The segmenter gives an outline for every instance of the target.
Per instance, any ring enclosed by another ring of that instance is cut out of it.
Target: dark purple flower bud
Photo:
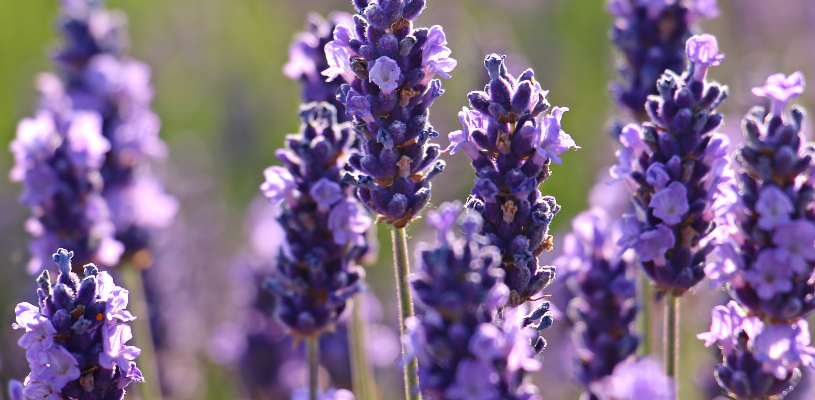
[[[59,266],[60,272],[53,294],[46,294],[41,302],[53,307],[38,307],[28,303],[19,303],[15,310],[17,318],[12,327],[26,331],[17,343],[25,349],[31,369],[22,389],[17,383],[12,390],[12,398],[47,399],[57,395],[63,398],[94,398],[106,400],[121,399],[125,393],[124,388],[131,382],[144,382],[143,378],[134,361],[142,351],[136,347],[125,345],[132,337],[130,326],[125,323],[136,319],[126,309],[129,291],[115,285],[107,272],[87,276],[81,281],[72,271],[70,261],[74,253],[60,248],[53,256],[54,262]],[[68,286],[68,282],[79,283],[80,289],[78,295]],[[41,279],[48,279],[48,275],[44,272]],[[87,270],[92,271],[94,267],[86,266]]]

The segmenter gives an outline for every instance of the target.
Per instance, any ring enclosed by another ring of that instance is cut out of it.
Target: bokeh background
[[[274,150],[282,145],[285,134],[298,131],[299,84],[282,75],[290,40],[304,25],[308,12],[353,11],[350,0],[110,0],[108,5],[128,13],[132,54],[152,67],[156,97],[153,106],[164,122],[161,134],[171,148],[170,160],[158,169],[183,206],[174,226],[156,234],[156,263],[146,276],[152,294],[168,299],[154,310],[153,323],[160,332],[162,383],[168,399],[248,399],[240,371],[229,361],[246,346],[229,340],[230,322],[237,320],[235,305],[248,295],[236,258],[252,246],[246,222],[264,213],[265,202],[255,203],[264,168],[275,163]],[[570,227],[571,218],[586,207],[588,190],[597,182],[607,179],[607,166],[614,162],[614,147],[604,128],[615,112],[606,87],[615,74],[615,55],[607,36],[612,18],[604,10],[604,0],[432,0],[416,26],[443,25],[458,65],[452,78],[443,82],[446,93],[433,107],[431,122],[442,135],[437,141],[446,146],[446,133],[459,128],[456,112],[467,104],[466,93],[482,88],[487,79],[482,62],[485,53],[507,53],[510,72],[517,74],[532,66],[552,104],[571,108],[563,120],[564,129],[584,148],[567,153],[541,190],[556,197],[563,208],[553,224],[558,240]],[[731,88],[731,97],[723,106],[728,134],[738,138],[740,116],[761,101],[748,93],[751,87],[761,85],[770,73],[800,71],[815,80],[815,0],[720,0],[721,17],[701,23],[704,31],[715,34],[727,60],[710,75]],[[37,72],[53,70],[47,55],[59,40],[54,29],[58,0],[0,1],[0,148],[11,142],[18,119],[31,115],[37,96],[32,84]],[[0,176],[0,384],[26,377],[25,353],[15,345],[20,333],[11,329],[16,302],[36,300],[33,279],[25,274],[28,235],[22,227],[29,211],[16,201],[20,188]],[[704,282],[682,302],[682,399],[712,399],[710,372],[717,356],[693,337],[707,328],[710,306],[726,301],[724,294],[708,291]],[[563,314],[546,336],[550,345],[544,353],[544,368],[534,376],[545,399],[577,399],[580,393],[570,383],[572,352],[567,318]],[[396,314],[388,230],[380,228],[380,259],[366,269],[372,292],[383,302],[382,324],[395,330]],[[473,174],[464,155],[447,156],[448,170],[434,180],[432,206],[468,196]],[[376,369],[387,400],[401,389],[399,376],[393,367]],[[410,227],[410,244],[432,239],[421,220]],[[550,288],[561,311],[565,308],[563,280]],[[13,161],[10,152],[0,150],[0,172],[10,170]],[[815,106],[815,89],[810,89],[798,102],[812,110]],[[797,398],[815,398],[815,391],[808,392],[806,378]],[[296,362],[291,369],[294,381],[302,380]],[[371,341],[385,353],[391,343]],[[553,260],[557,249],[544,258]]]

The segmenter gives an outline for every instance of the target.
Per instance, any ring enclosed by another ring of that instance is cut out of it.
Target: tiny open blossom
[[[788,76],[780,73],[769,76],[763,87],[756,87],[752,89],[752,93],[757,96],[772,98],[772,114],[776,116],[781,116],[785,110],[790,100],[799,96],[803,93],[805,86],[805,80],[802,72],[796,72]]]
[[[693,78],[697,81],[703,81],[710,66],[718,66],[725,57],[723,54],[718,54],[718,43],[715,36],[706,34],[692,36],[686,43],[686,50],[689,60],[693,66]]]
[[[759,193],[758,200],[755,205],[756,212],[759,214],[758,225],[762,229],[770,231],[780,225],[790,222],[790,215],[794,210],[794,206],[788,196],[776,186],[771,185],[762,189]]]
[[[555,163],[560,164],[563,160],[558,156],[573,148],[580,149],[570,135],[563,131],[561,127],[562,114],[570,109],[563,107],[554,107],[549,115],[545,116],[534,132],[533,145],[535,146],[536,152],[534,159],[537,164],[542,164],[548,159]]]
[[[662,219],[668,226],[674,225],[682,221],[684,214],[688,212],[689,208],[687,196],[687,190],[683,184],[679,182],[672,182],[671,184],[654,194],[649,205],[654,211],[654,215],[658,218]]]
[[[387,95],[393,92],[399,85],[400,75],[401,71],[398,64],[391,58],[384,56],[375,61],[370,68],[369,73],[369,81],[379,86],[383,94]]]

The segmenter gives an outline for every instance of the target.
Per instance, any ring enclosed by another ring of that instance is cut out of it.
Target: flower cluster
[[[717,251],[721,259],[711,264],[706,272],[719,283],[728,281],[731,294],[743,306],[764,319],[791,322],[808,317],[815,309],[815,285],[810,278],[815,260],[815,214],[810,206],[815,192],[815,168],[812,162],[812,145],[804,143],[800,132],[805,112],[796,106],[787,113],[787,102],[804,91],[804,79],[799,72],[786,77],[782,74],[770,76],[763,87],[753,88],[753,94],[772,98],[771,112],[765,113],[763,108],[754,108],[742,123],[747,142],[735,153],[738,171],[737,180],[728,186],[730,195],[737,200],[727,212],[729,224],[720,226],[721,240]]]
[[[461,203],[444,203],[438,211],[429,213],[428,222],[436,230],[439,241],[434,245],[419,244],[416,254],[420,267],[411,284],[423,309],[419,317],[410,317],[406,322],[408,332],[405,338],[408,357],[418,357],[421,391],[430,399],[502,399],[531,400],[538,399],[537,388],[524,382],[525,371],[537,371],[541,366],[530,343],[535,336],[534,330],[523,328],[525,306],[506,310],[499,324],[495,312],[506,304],[510,291],[502,282],[503,272],[499,267],[501,260],[500,250],[492,246],[485,246],[478,234],[482,220],[477,213],[467,213],[460,217]],[[458,238],[453,233],[457,220],[466,237]]]
[[[685,68],[685,56],[684,49],[687,39],[691,37],[694,23],[702,17],[713,18],[718,16],[717,0],[608,0],[608,10],[615,18],[610,37],[621,53],[620,72],[622,82],[614,82],[611,88],[612,94],[619,105],[630,112],[640,120],[646,120],[645,107],[648,96],[658,94],[655,84],[667,69],[679,75]]]
[[[589,389],[593,395],[588,400],[637,400],[641,399],[656,400],[675,400],[675,381],[662,372],[662,367],[657,360],[646,357],[636,360],[631,360],[618,364],[611,375],[605,377],[601,380],[592,383]]]
[[[412,22],[424,9],[426,0],[354,0],[358,13],[354,18],[353,26],[337,26],[334,32],[334,40],[324,47],[330,68],[322,72],[331,80],[341,77],[352,83],[342,85],[337,99],[346,106],[346,114],[354,116],[354,127],[362,142],[360,152],[352,154],[348,163],[357,171],[357,175],[348,174],[345,180],[356,186],[359,199],[379,215],[380,220],[399,228],[405,226],[418,215],[430,198],[430,179],[444,169],[444,163],[438,159],[440,152],[438,146],[428,144],[429,139],[438,135],[428,123],[429,109],[434,101],[443,94],[440,81],[432,78],[437,74],[448,79],[457,62],[450,58],[451,51],[446,46],[446,37],[440,25],[427,29],[413,29]]]
[[[555,261],[555,265],[567,265],[569,269],[567,281],[574,297],[569,304],[569,314],[575,324],[573,335],[577,346],[576,379],[590,390],[592,383],[612,374],[616,366],[635,353],[640,339],[635,335],[632,325],[636,318],[637,308],[635,300],[636,286],[629,274],[628,263],[618,257],[618,251],[611,238],[612,228],[610,218],[603,209],[593,208],[576,216],[572,222],[573,230],[565,239],[563,256]]]
[[[148,171],[147,161],[165,159],[167,152],[166,146],[159,136],[160,120],[151,108],[153,89],[150,83],[150,70],[147,65],[127,56],[126,17],[120,13],[108,11],[101,0],[72,0],[62,2],[62,14],[58,25],[67,42],[54,54],[62,80],[55,75],[46,75],[43,79],[48,81],[43,103],[53,105],[66,104],[75,109],[96,113],[101,119],[102,134],[110,143],[100,170],[104,182],[103,195],[108,204],[117,239],[124,244],[125,255],[132,255],[148,247],[148,229],[166,227],[172,220],[178,208],[177,200],[164,192],[161,182]],[[150,263],[143,257],[138,262]]]
[[[352,79],[345,80],[346,76],[327,82],[321,72],[330,68],[325,49],[327,44],[333,40],[333,33],[339,25],[352,26],[354,21],[349,14],[342,12],[334,12],[325,19],[318,14],[313,13],[308,16],[306,31],[299,33],[289,47],[289,60],[284,67],[284,74],[291,79],[300,81],[302,85],[302,102],[329,102],[338,110],[337,117],[338,122],[345,122],[350,120],[349,116],[342,112],[345,108],[343,104],[337,100],[336,94],[343,83],[351,83]]]
[[[277,314],[281,321],[297,335],[308,336],[329,329],[345,308],[348,299],[363,288],[363,270],[353,264],[366,250],[365,234],[371,224],[371,219],[350,192],[349,186],[341,178],[353,134],[349,124],[336,124],[336,110],[329,103],[313,103],[301,106],[300,113],[302,124],[300,134],[287,135],[285,149],[278,150],[275,154],[286,167],[272,166],[263,171],[266,179],[261,186],[262,193],[275,204],[283,202],[279,221],[285,231],[287,250],[279,259],[276,276],[267,281],[267,286],[277,294]]]
[[[85,265],[85,278],[81,280],[71,269],[72,253],[60,248],[53,258],[60,271],[55,286],[51,286],[50,275],[46,269],[38,279],[39,306],[21,302],[15,309],[17,321],[12,327],[26,331],[18,342],[21,347],[25,348],[31,371],[24,383],[23,395],[27,398],[32,399],[121,400],[124,396],[124,389],[131,381],[140,382],[144,380],[134,361],[141,351],[137,348],[125,344],[132,338],[131,327],[125,323],[136,318],[127,311],[128,291],[115,285],[108,272],[101,272],[92,264]]]
[[[792,324],[765,325],[758,317],[748,315],[748,311],[739,306],[735,301],[731,301],[725,306],[716,306],[711,313],[712,320],[710,331],[696,336],[708,346],[718,343],[724,358],[723,363],[716,366],[715,376],[721,388],[725,389],[731,397],[743,400],[759,400],[778,397],[790,391],[799,381],[801,377],[799,366],[815,367],[815,348],[809,346],[810,341],[809,328],[805,319]]]
[[[461,150],[471,158],[476,175],[474,186],[466,206],[479,212],[484,219],[483,230],[479,233],[487,237],[492,245],[502,250],[503,258],[501,266],[506,272],[506,283],[511,291],[509,306],[518,306],[538,293],[555,278],[554,267],[538,265],[537,256],[552,249],[552,238],[548,233],[550,222],[561,209],[553,197],[542,195],[538,188],[550,175],[550,162],[561,163],[559,155],[571,148],[578,148],[570,136],[561,129],[560,121],[567,108],[555,107],[550,114],[538,119],[539,115],[550,108],[545,96],[549,92],[542,90],[531,69],[526,71],[517,79],[508,73],[502,56],[491,54],[486,57],[485,64],[491,79],[485,92],[477,91],[468,95],[472,110],[465,107],[458,115],[463,129],[449,134],[450,146],[444,151],[452,155]]]
[[[611,169],[612,177],[630,182],[636,213],[625,215],[623,233],[618,243],[623,250],[633,248],[643,268],[660,291],[680,296],[704,278],[704,259],[713,247],[706,240],[715,217],[714,206],[723,194],[717,189],[724,176],[723,171],[727,165],[728,141],[726,137],[712,132],[722,124],[723,117],[715,111],[727,96],[726,87],[704,81],[707,67],[719,64],[724,55],[717,55],[718,50],[716,38],[709,35],[693,36],[687,43],[687,51],[690,62],[688,69],[681,77],[667,70],[657,84],[660,95],[649,97],[646,109],[651,119],[640,128],[632,124],[625,127],[620,138],[624,148],[618,151],[619,164]]]

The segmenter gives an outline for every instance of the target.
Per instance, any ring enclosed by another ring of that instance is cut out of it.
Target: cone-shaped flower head
[[[491,54],[486,57],[485,64],[491,79],[485,91],[471,92],[468,96],[472,109],[464,108],[459,114],[463,130],[449,133],[450,145],[445,151],[452,155],[462,149],[471,159],[476,176],[473,190],[465,206],[480,212],[484,221],[480,234],[486,236],[492,245],[502,250],[503,260],[500,267],[506,271],[506,284],[511,292],[509,306],[515,306],[528,300],[538,293],[554,279],[554,267],[538,265],[537,256],[552,249],[552,238],[548,233],[550,221],[561,210],[554,197],[542,195],[538,188],[550,175],[550,162],[561,163],[559,155],[571,148],[578,148],[570,136],[561,129],[561,118],[567,108],[555,107],[550,114],[537,118],[550,107],[545,97],[548,91],[542,90],[530,68],[517,79],[508,73],[502,56]]]
[[[501,260],[500,249],[484,245],[484,238],[478,235],[482,221],[478,213],[470,212],[460,217],[461,203],[446,203],[436,212],[431,212],[428,219],[437,231],[438,240],[434,245],[419,244],[416,253],[419,269],[412,282],[421,310],[418,317],[411,317],[405,322],[409,330],[404,338],[408,358],[418,357],[421,389],[426,398],[434,400],[461,399],[538,399],[537,388],[524,382],[524,373],[540,369],[540,362],[534,358],[536,352],[529,342],[537,336],[534,329],[522,327],[528,317],[523,314],[524,306],[506,310],[501,321],[496,318],[497,312],[508,300],[508,289],[502,282],[503,272],[499,267]],[[464,238],[452,233],[457,224],[465,232]],[[539,337],[539,349],[543,348],[545,341]]]
[[[280,203],[282,209],[279,220],[285,232],[287,253],[281,254],[275,275],[267,281],[267,287],[277,294],[277,316],[295,335],[308,336],[331,328],[345,308],[348,299],[362,289],[364,271],[354,263],[366,250],[365,234],[371,224],[371,218],[352,194],[352,189],[341,178],[353,134],[350,124],[337,124],[335,108],[327,103],[312,103],[301,106],[300,115],[302,122],[300,134],[287,135],[285,149],[277,150],[276,155],[285,167],[270,167],[264,173],[266,180],[260,188],[273,203]]]
[[[117,238],[124,246],[127,257],[147,248],[149,237],[148,229],[166,227],[172,220],[179,206],[177,200],[165,192],[160,181],[150,173],[148,163],[163,160],[167,154],[167,146],[159,136],[160,120],[151,108],[154,91],[150,82],[151,68],[127,55],[128,42],[125,14],[107,10],[101,0],[65,0],[62,5],[59,27],[65,39],[63,46],[58,49],[54,57],[58,67],[57,75],[48,74],[41,78],[44,93],[43,104],[67,104],[75,109],[96,112],[101,118],[101,132],[109,143],[100,172],[104,183],[103,196],[108,203]],[[146,263],[152,257],[144,256],[134,258],[133,262]]]
[[[15,310],[16,322],[12,327],[26,331],[17,343],[25,349],[31,372],[25,380],[22,393],[27,399],[118,400],[124,399],[125,387],[131,382],[143,382],[144,378],[134,362],[141,350],[126,343],[132,338],[131,327],[126,323],[137,318],[126,310],[128,302],[128,291],[115,285],[108,272],[100,272],[92,263],[85,266],[85,277],[81,280],[71,269],[72,253],[60,248],[53,258],[59,269],[59,275],[53,287],[47,269],[38,279],[39,304],[19,303]]]
[[[720,228],[720,242],[717,251],[721,260],[709,267],[708,276],[719,278],[718,282],[728,282],[731,293],[740,304],[763,319],[792,322],[811,315],[815,307],[815,285],[811,278],[815,264],[815,218],[811,206],[815,185],[815,166],[812,159],[813,144],[805,142],[800,132],[805,112],[797,106],[786,112],[786,102],[803,90],[803,78],[799,72],[787,78],[780,74],[771,76],[764,87],[754,89],[755,94],[771,97],[774,106],[769,114],[761,107],[754,108],[743,121],[742,127],[747,141],[735,153],[738,171],[737,180],[726,186],[732,198],[741,200],[731,204],[725,213],[731,223]]]
[[[577,215],[572,222],[573,230],[565,239],[563,256],[554,262],[558,266],[568,266],[567,281],[574,298],[569,303],[569,315],[575,324],[573,336],[577,348],[576,377],[590,392],[592,384],[612,374],[616,366],[635,353],[639,342],[632,325],[636,318],[637,309],[635,300],[636,285],[629,273],[628,263],[619,258],[619,250],[611,237],[613,227],[606,212],[599,208],[594,208]]]
[[[684,69],[687,55],[685,51],[686,42],[693,34],[695,23],[703,17],[714,18],[718,16],[717,0],[607,0],[607,9],[616,19],[611,31],[611,38],[621,54],[619,65],[620,80],[611,85],[612,94],[619,106],[627,110],[640,120],[646,120],[645,106],[648,96],[658,94],[655,84],[667,69],[679,75]]]
[[[414,29],[412,22],[425,7],[425,0],[358,0],[354,3],[360,13],[354,17],[354,26],[337,26],[334,31],[334,40],[325,46],[329,68],[322,72],[330,80],[342,78],[351,82],[342,86],[337,98],[345,105],[346,114],[354,116],[354,128],[362,142],[359,152],[350,156],[349,163],[356,171],[356,175],[349,174],[345,179],[357,187],[358,196],[365,205],[379,214],[379,219],[397,227],[403,227],[419,214],[430,198],[430,179],[444,169],[444,163],[438,160],[439,147],[427,142],[438,134],[429,123],[429,110],[432,104],[443,92],[440,81],[433,79],[436,74],[448,79],[457,62],[449,57],[451,53],[441,26],[435,26],[429,29]]]
[[[708,83],[696,73],[720,57],[708,53],[702,61],[691,60],[689,68],[681,77],[667,70],[658,83],[659,96],[649,96],[646,108],[651,120],[640,127],[633,124],[624,127],[620,140],[624,147],[616,153],[620,163],[611,170],[612,177],[629,182],[636,213],[625,215],[622,238],[618,242],[624,250],[633,249],[646,273],[661,291],[680,295],[697,284],[704,276],[705,257],[714,249],[707,239],[716,214],[714,208],[723,196],[718,185],[728,179],[728,174],[724,173],[728,158],[728,138],[713,132],[721,125],[723,117],[715,110],[727,96],[726,88],[716,83]],[[694,37],[689,40],[688,49],[692,48],[691,42],[709,40],[705,37]]]
[[[723,362],[715,367],[715,376],[720,386],[733,398],[741,400],[761,400],[781,398],[799,383],[801,376],[800,366],[815,367],[815,348],[809,346],[810,340],[808,324],[803,320],[790,324],[765,325],[758,317],[748,315],[748,311],[739,306],[735,301],[731,301],[725,306],[716,306],[711,313],[712,318],[710,331],[696,335],[700,340],[704,340],[707,347],[717,343],[723,353]]]

